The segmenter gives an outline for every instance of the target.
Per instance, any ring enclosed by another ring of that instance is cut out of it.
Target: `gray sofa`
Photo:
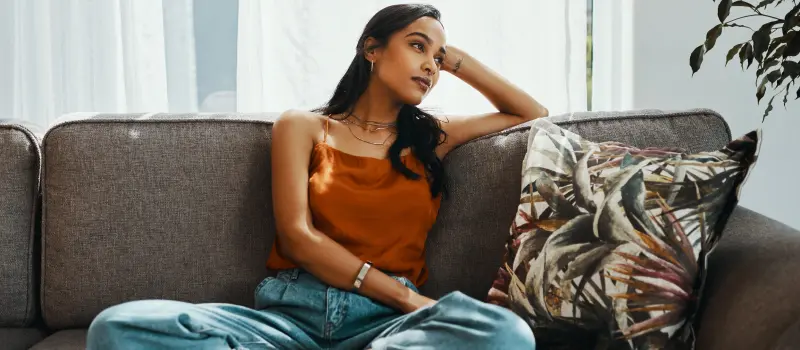
[[[274,235],[270,183],[270,115],[101,115],[76,117],[53,125],[40,140],[27,129],[8,122],[0,126],[0,349],[82,349],[87,328],[94,316],[106,307],[133,299],[164,298],[195,302],[223,302],[252,305],[254,287],[266,275],[265,264]],[[698,349],[790,349],[798,342],[800,306],[797,277],[800,265],[800,232],[740,206],[731,218],[720,246],[711,256],[709,277],[699,321]],[[432,273],[422,292],[434,298],[456,289],[483,300],[502,257],[502,247],[517,206],[521,166],[529,124],[476,140],[457,149],[445,161],[451,192],[429,237],[428,263]],[[617,113],[584,113],[551,117],[555,122],[592,140],[615,140],[639,146],[678,146],[694,151],[719,149],[731,139],[729,128],[719,115],[706,109],[676,112],[640,111]]]

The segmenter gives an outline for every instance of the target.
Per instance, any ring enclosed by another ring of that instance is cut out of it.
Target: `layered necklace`
[[[353,136],[360,141],[371,145],[382,146],[386,144],[386,142],[396,134],[396,122],[392,122],[386,123],[370,121],[364,121],[352,113],[348,113],[340,122],[346,124],[348,129]],[[360,137],[353,132],[351,125],[359,126],[363,130],[370,133],[382,130],[389,130],[390,134],[381,142],[373,142]]]

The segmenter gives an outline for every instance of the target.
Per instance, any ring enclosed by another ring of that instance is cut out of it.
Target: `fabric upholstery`
[[[66,330],[57,332],[49,336],[42,341],[36,344],[31,350],[86,350],[86,339],[87,329],[73,329],[71,330]]]
[[[800,288],[800,281],[797,277],[800,266],[800,232],[776,221],[740,206],[732,215],[720,243],[709,258],[709,270],[697,340],[697,349],[719,350],[728,349],[773,349],[780,336],[797,321],[800,314],[800,297],[797,293]]]
[[[274,235],[269,184],[270,121],[275,115],[168,115],[71,115],[49,131],[44,141],[44,236],[42,301],[47,324],[58,329],[85,327],[102,308],[128,300],[158,297],[190,301],[227,301],[250,306],[253,290],[265,273],[266,256]],[[502,246],[518,202],[520,174],[529,125],[524,125],[465,144],[445,158],[450,184],[450,198],[443,203],[438,222],[428,238],[428,263],[432,274],[422,291],[437,297],[456,288],[476,298],[484,298],[502,257]],[[693,152],[719,148],[730,140],[729,128],[718,114],[707,110],[673,112],[645,111],[564,115],[550,118],[559,125],[594,141],[613,138],[638,147],[676,145]],[[762,276],[740,278],[721,269],[722,282],[710,278],[708,292],[722,296],[727,288],[735,295],[726,299],[712,299],[705,323],[711,324],[709,334],[700,331],[699,349],[723,349],[701,345],[726,344],[716,328],[732,322],[750,322],[748,313],[735,311],[738,320],[725,320],[727,313],[749,288],[749,280],[768,280],[772,294],[790,296],[791,286],[784,290],[782,284],[793,279],[790,267],[774,278]],[[751,248],[757,243],[745,237],[726,249],[726,235],[710,261],[732,254],[716,267],[751,252],[759,257],[747,261],[769,260],[759,252],[800,252],[800,243],[795,247]],[[781,238],[771,243],[791,242],[790,233],[800,236],[796,231],[742,208],[733,215],[728,231],[750,221],[767,223],[759,234],[775,230]],[[47,338],[33,349],[84,349],[85,330],[66,330]],[[779,333],[760,328],[753,334],[736,335],[771,342]],[[787,317],[797,311],[765,307],[764,312]],[[736,263],[738,271],[757,269]],[[737,233],[750,238],[757,233]]]
[[[51,128],[43,139],[44,152],[42,305],[44,321],[53,330],[88,326],[95,315],[107,307],[129,300],[153,298],[173,299],[191,302],[223,302],[252,305],[254,288],[266,274],[265,263],[274,234],[269,176],[270,124],[265,116],[99,115],[67,120]]]
[[[438,220],[428,238],[427,256],[430,278],[421,290],[428,295],[437,298],[453,290],[459,290],[475,298],[484,299],[503,256],[503,246],[519,200],[520,176],[530,123],[475,140],[452,151],[444,160],[448,181],[449,197],[443,200]],[[667,112],[654,110],[607,113],[603,112],[569,114],[549,117],[552,122],[591,141],[615,140],[637,147],[680,147],[692,152],[717,150],[731,140],[729,127],[718,113],[705,109],[676,112]]]
[[[0,348],[7,350],[26,350],[31,348],[35,344],[45,338],[45,334],[42,330],[34,328],[0,328]]]
[[[38,300],[36,296],[36,242],[35,237],[37,204],[39,195],[40,155],[39,142],[29,129],[13,121],[5,120],[0,123],[0,287],[0,327],[25,327],[32,323],[36,315]]]

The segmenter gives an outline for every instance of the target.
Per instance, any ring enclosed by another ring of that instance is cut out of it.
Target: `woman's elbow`
[[[300,262],[297,260],[302,260],[302,253],[304,250],[299,247],[308,247],[308,234],[302,228],[296,227],[286,227],[284,228],[278,228],[278,242],[277,247],[280,255],[296,263]]]
[[[543,117],[548,117],[549,115],[549,110],[545,106],[541,106],[540,110],[541,110],[540,118]]]

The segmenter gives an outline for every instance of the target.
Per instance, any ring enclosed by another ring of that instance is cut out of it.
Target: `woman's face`
[[[437,20],[430,17],[422,17],[413,22],[405,28],[393,34],[389,39],[385,46],[375,51],[373,75],[389,89],[401,103],[412,105],[418,105],[437,83],[441,64],[444,60],[446,40],[443,25]]]

